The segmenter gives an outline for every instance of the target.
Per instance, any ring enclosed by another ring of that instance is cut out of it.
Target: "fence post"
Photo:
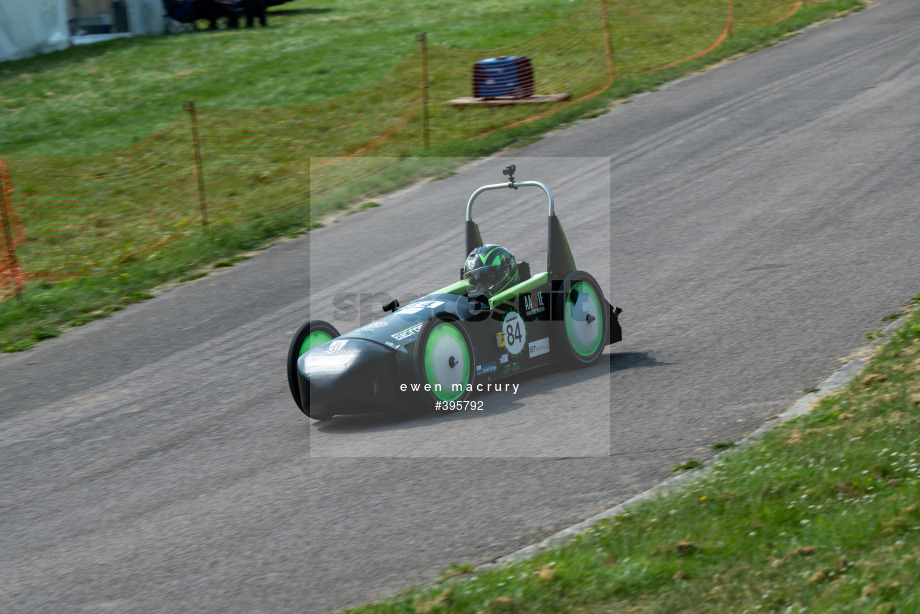
[[[22,298],[23,286],[21,272],[15,250],[12,231],[11,204],[12,183],[10,179],[5,161],[0,160],[0,221],[2,225],[5,240],[7,265],[11,279],[15,287],[15,295],[21,302]]]
[[[616,74],[615,51],[610,28],[609,15],[607,5],[607,0],[601,0],[602,16],[604,25],[604,29],[608,66],[611,72],[611,79],[615,78]]]
[[[728,15],[727,17],[729,21],[728,28],[728,36],[733,38],[734,34],[734,29],[733,6],[733,0],[728,0],[727,5]]]
[[[428,59],[427,36],[425,32],[422,32],[417,35],[417,39],[421,44],[422,82],[421,80],[422,90],[423,146],[425,151],[428,151],[430,146],[429,137],[429,93],[428,70]]]
[[[202,162],[197,116],[197,112],[194,100],[189,100],[184,107],[185,111],[189,112],[193,146],[194,158],[196,170],[199,201],[203,229],[207,233],[209,229],[208,214]]]

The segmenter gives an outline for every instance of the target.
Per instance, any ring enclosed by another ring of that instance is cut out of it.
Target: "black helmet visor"
[[[470,291],[476,293],[487,293],[491,290],[493,286],[501,280],[503,267],[499,265],[484,266],[465,272],[463,277],[469,282]]]

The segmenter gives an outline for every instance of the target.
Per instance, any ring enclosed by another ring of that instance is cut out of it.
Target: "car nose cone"
[[[309,416],[367,412],[395,403],[396,380],[394,350],[373,341],[349,338],[337,339],[318,346],[300,357],[297,364],[299,384],[304,407],[309,407]]]

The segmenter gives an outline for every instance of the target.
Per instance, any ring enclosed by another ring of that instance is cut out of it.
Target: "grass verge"
[[[543,552],[531,561],[477,573],[468,566],[453,566],[439,583],[350,611],[355,614],[461,612],[810,612],[920,612],[920,592],[915,590],[920,564],[920,294],[904,324],[877,352],[867,368],[843,389],[822,399],[811,412],[771,430],[764,438],[720,458],[709,471],[675,493],[642,503],[616,518],[602,521],[562,548]]]
[[[246,258],[240,253],[261,248],[283,236],[296,236],[305,232],[306,209],[259,219],[240,226],[217,226],[207,234],[196,235],[171,246],[168,250],[125,265],[115,273],[52,284],[30,283],[20,299],[9,299],[0,305],[0,352],[10,352],[28,350],[41,340],[58,336],[68,328],[86,324],[94,320],[106,317],[130,304],[153,298],[151,292],[156,286],[174,281],[182,283],[206,276],[210,270],[231,266]]]
[[[299,210],[217,229],[207,236],[192,237],[172,245],[166,250],[125,265],[115,273],[55,284],[29,283],[20,299],[0,302],[0,351],[23,351],[65,329],[109,314],[165,282],[202,275],[197,268],[267,244],[274,238],[306,229],[309,213]],[[718,48],[706,55],[663,70],[618,78],[605,93],[543,119],[473,140],[460,140],[434,147],[421,158],[408,158],[373,175],[374,186],[355,181],[326,202],[313,203],[312,219],[340,207],[342,202],[363,202],[378,194],[400,187],[419,177],[450,174],[439,162],[447,158],[461,159],[490,154],[506,147],[524,146],[547,131],[582,118],[602,114],[613,102],[654,89],[665,83],[726,60],[774,44],[813,23],[862,8],[862,0],[839,0],[807,5],[786,20],[769,26],[737,30]],[[213,53],[212,45],[226,46],[228,32],[172,37],[152,37],[139,42],[124,38],[90,50],[79,48],[5,65],[6,85],[14,82],[23,89],[7,88],[4,96],[19,96],[29,105],[6,107],[8,134],[31,134],[27,140],[4,143],[16,150],[39,154],[56,141],[33,131],[31,126],[44,125],[45,115],[30,116],[32,106],[56,117],[52,127],[55,133],[77,133],[71,146],[56,145],[60,151],[82,154],[88,145],[114,147],[125,134],[113,116],[101,131],[94,122],[110,113],[129,116],[134,126],[157,126],[158,119],[152,111],[126,113],[117,103],[101,110],[89,104],[69,116],[87,115],[89,123],[62,127],[65,116],[56,112],[54,106],[37,104],[40,90],[53,91],[46,76],[60,73],[60,88],[66,89],[77,65],[110,84],[112,75],[130,71],[105,58],[117,55],[117,61],[138,62],[132,54],[116,54],[122,47],[163,53],[163,64],[176,74],[170,82],[182,82],[190,76],[169,62],[177,58],[162,45],[177,45],[186,39],[205,56],[223,57]],[[421,24],[431,17],[418,13],[413,23],[395,30],[382,29],[380,35],[357,47],[379,50]],[[464,41],[470,46],[488,46],[492,41],[444,22],[448,42]],[[559,15],[559,8],[544,2],[536,4],[528,25],[535,33],[534,21],[544,25]],[[326,14],[318,9],[298,8],[280,19],[280,35],[287,27],[302,37],[293,20],[299,10],[311,17]],[[270,99],[242,99],[243,104],[282,104],[296,92],[269,89]],[[275,64],[270,62],[248,77],[272,83],[281,78],[273,72]],[[207,82],[220,105],[221,96],[233,96],[238,89]],[[130,80],[121,95],[137,100],[145,85]],[[161,90],[163,75],[148,76]],[[358,19],[341,7],[346,22]],[[488,2],[482,2],[479,10],[495,10]],[[212,67],[205,73],[224,74],[218,67]],[[514,33],[520,36],[534,33],[522,28]],[[194,97],[194,92],[181,92],[182,96]],[[367,74],[380,74],[366,66]]]

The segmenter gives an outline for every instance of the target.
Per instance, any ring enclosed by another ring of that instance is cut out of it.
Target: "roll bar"
[[[466,214],[466,255],[484,244],[478,226],[472,219],[472,206],[475,200],[481,193],[489,190],[506,189],[516,189],[520,187],[539,187],[547,195],[549,208],[548,213],[547,271],[550,276],[561,279],[570,272],[576,270],[575,262],[563,230],[559,221],[554,212],[554,198],[549,188],[541,182],[532,181],[516,182],[513,176],[516,168],[513,164],[503,169],[503,174],[509,177],[509,183],[494,184],[483,186],[474,191],[468,200]]]
[[[479,188],[471,195],[468,201],[466,212],[466,221],[471,223],[472,219],[471,215],[473,202],[484,191],[508,188],[513,189],[530,186],[541,188],[546,194],[548,198],[549,208],[548,213],[549,217],[554,215],[554,198],[549,188],[541,182],[531,181],[515,182],[512,175],[511,181],[507,183],[486,185]]]

